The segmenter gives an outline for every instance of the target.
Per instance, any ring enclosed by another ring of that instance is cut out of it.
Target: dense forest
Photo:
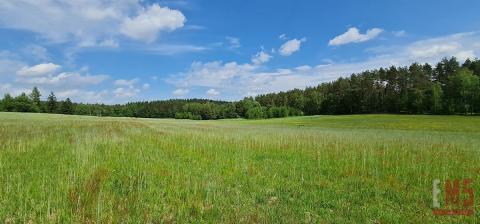
[[[181,99],[158,101],[135,102],[124,104],[111,105],[74,103],[68,98],[59,102],[52,91],[46,101],[41,101],[39,90],[35,86],[30,94],[23,93],[16,97],[6,94],[0,102],[0,111],[55,113],[102,116],[142,117],[149,118],[206,119],[242,118],[255,119],[303,115],[332,114],[392,113],[419,114],[478,114],[480,110],[480,59],[471,60],[467,59],[462,65],[453,57],[445,58],[435,65],[413,63],[409,66],[403,67],[392,67],[366,71],[333,81],[304,89],[295,89],[284,92],[272,93],[251,97],[235,102],[216,101],[203,99]]]

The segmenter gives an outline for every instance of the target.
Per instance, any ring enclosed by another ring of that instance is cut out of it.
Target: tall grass
[[[437,217],[432,215],[432,179],[473,178],[477,196],[480,192],[480,117],[370,115],[305,117],[252,121],[243,120],[199,121],[114,118],[8,113],[0,113],[0,222],[13,223],[63,223],[67,222],[94,223],[182,223],[186,222],[225,223],[428,223],[474,222],[480,218],[478,214],[468,217]],[[475,202],[476,210],[480,212],[479,202]]]

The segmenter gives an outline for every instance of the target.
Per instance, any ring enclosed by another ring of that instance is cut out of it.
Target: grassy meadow
[[[40,114],[0,113],[0,222],[11,223],[195,223],[459,223],[472,223],[480,221],[480,117],[448,116],[367,115],[295,117],[281,119],[197,121],[164,119],[109,118]],[[432,216],[432,181],[437,178],[443,181],[447,178],[471,178],[476,195],[475,208],[477,212],[474,216]]]

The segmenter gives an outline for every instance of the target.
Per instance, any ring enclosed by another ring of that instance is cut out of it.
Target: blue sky
[[[258,94],[312,86],[360,71],[391,65],[401,66],[414,62],[435,62],[446,56],[455,56],[461,60],[480,56],[480,1],[325,1],[167,0],[162,1],[120,0],[116,1],[98,0],[65,1],[55,0],[2,0],[0,4],[0,95],[8,92],[14,95],[38,85],[45,98],[48,92],[53,90],[60,99],[68,97],[77,102],[87,102],[122,103],[130,101],[178,98],[206,98],[228,100],[235,100]]]

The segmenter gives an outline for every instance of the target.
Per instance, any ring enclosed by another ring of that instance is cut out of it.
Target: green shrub
[[[246,118],[249,119],[263,119],[267,117],[266,114],[264,107],[252,107],[254,108],[250,108],[246,113]]]

